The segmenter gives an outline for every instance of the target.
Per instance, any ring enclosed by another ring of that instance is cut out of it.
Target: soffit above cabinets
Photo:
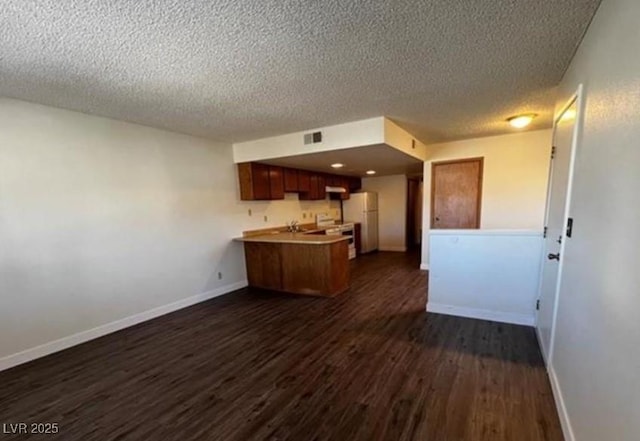
[[[366,170],[376,170],[375,176],[380,176],[402,174],[421,174],[423,170],[423,161],[417,159],[387,145],[386,144],[375,145],[307,154],[284,157],[261,161],[268,164],[313,171],[349,176],[367,177]],[[335,163],[342,163],[344,167],[337,169],[330,167]]]
[[[308,132],[299,132],[234,144],[234,162],[239,163],[252,161],[293,168],[335,174],[365,177],[368,170],[374,170],[377,176],[400,174],[411,174],[422,173],[423,162],[427,156],[427,147],[388,118],[380,117],[360,121],[314,129],[310,133],[319,133],[321,141],[316,143],[306,143]],[[343,168],[334,168],[330,166],[337,163],[344,164]]]

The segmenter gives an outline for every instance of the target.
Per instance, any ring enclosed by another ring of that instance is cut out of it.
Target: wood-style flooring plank
[[[0,423],[35,422],[58,422],[61,431],[45,439],[70,441],[113,440],[298,440],[543,441],[563,440],[551,391],[533,328],[425,313],[427,281],[415,254],[375,253],[351,261],[351,289],[335,298],[301,297],[265,291],[246,289],[176,312],[4,372],[0,372]],[[0,441],[31,439],[26,435],[0,434]]]

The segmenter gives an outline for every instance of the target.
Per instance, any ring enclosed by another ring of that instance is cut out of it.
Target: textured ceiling
[[[426,143],[508,132],[504,118],[522,111],[540,113],[535,128],[550,126],[554,91],[600,0],[199,0],[0,0],[0,95],[87,112],[226,141],[242,141],[383,115],[390,117]]]

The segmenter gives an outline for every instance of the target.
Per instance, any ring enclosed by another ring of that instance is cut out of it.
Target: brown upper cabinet
[[[309,191],[305,192],[300,192],[299,197],[300,200],[321,200],[326,198],[326,192],[327,178],[324,174],[318,173],[310,172],[309,187]]]
[[[350,192],[354,192],[361,189],[362,187],[362,181],[360,177],[349,177],[349,188]]]
[[[284,192],[299,192],[299,185],[298,170],[295,169],[285,168],[283,172],[284,174]]]
[[[266,200],[270,199],[269,171],[268,166],[256,163],[240,163],[238,166],[238,170],[240,186],[241,200]]]
[[[341,176],[339,182],[339,186],[345,188],[346,192],[344,193],[340,193],[339,195],[341,200],[348,200],[350,197],[350,178],[345,176]]]
[[[299,170],[297,171],[298,179],[298,191],[301,192],[309,192],[311,187],[310,181],[311,173],[307,171],[303,170]]]
[[[282,167],[273,166],[269,166],[269,173],[270,195],[270,200],[284,199],[284,175]]]
[[[328,186],[340,186],[341,184],[341,177],[337,175],[328,175],[326,179],[326,182]]]
[[[318,199],[325,199],[326,197],[326,175],[322,174],[318,174]]]
[[[299,200],[317,200],[324,199],[324,197],[321,197],[320,191],[319,174],[315,173],[310,173],[309,180],[309,190],[305,192],[301,192],[299,195]]]
[[[330,193],[330,198],[336,200],[347,200],[350,198],[351,186],[350,177],[334,175],[332,175],[326,179],[330,184],[327,185],[344,188],[346,192],[340,193]]]
[[[263,200],[284,199],[284,181],[282,168],[270,166],[258,163],[239,163],[238,168],[241,200]]]
[[[361,179],[357,177],[351,177],[313,172],[298,169],[286,168],[251,162],[238,164],[241,198],[243,200],[271,200],[284,199],[284,193],[288,192],[299,193],[299,200],[321,200],[327,198],[326,186],[342,187],[346,189],[346,193],[331,193],[330,198],[335,199],[349,199],[350,193],[361,189]]]

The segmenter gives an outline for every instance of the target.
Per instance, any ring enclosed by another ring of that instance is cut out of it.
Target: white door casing
[[[536,326],[541,346],[547,365],[552,362],[554,333],[559,291],[562,279],[562,269],[564,250],[567,240],[566,231],[569,215],[576,152],[578,147],[578,136],[581,119],[582,99],[583,89],[581,84],[576,93],[562,109],[554,121],[553,140],[553,151],[549,179],[545,225],[546,236],[544,242],[541,266],[539,301],[539,307]]]

